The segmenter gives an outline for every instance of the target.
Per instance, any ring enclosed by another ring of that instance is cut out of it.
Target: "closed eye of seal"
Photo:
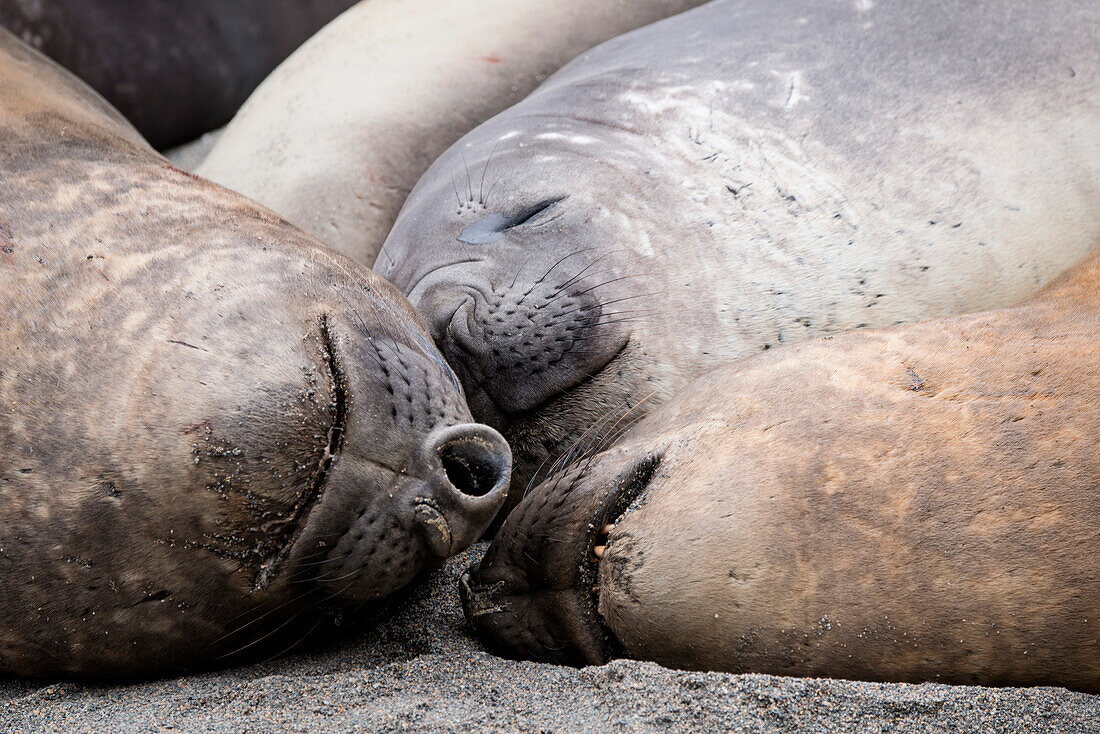
[[[536,204],[521,211],[515,215],[507,217],[498,212],[492,213],[464,228],[456,239],[461,242],[475,245],[488,244],[499,240],[507,230],[525,223],[568,197],[564,195],[540,201]]]

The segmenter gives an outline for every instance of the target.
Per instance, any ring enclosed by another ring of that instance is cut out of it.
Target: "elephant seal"
[[[0,35],[0,472],[0,673],[33,676],[139,676],[210,665],[286,642],[285,633],[316,622],[325,608],[379,599],[406,584],[418,571],[463,548],[482,533],[502,503],[511,461],[503,437],[488,427],[472,424],[457,381],[433,346],[421,319],[391,286],[245,198],[170,166],[117,112],[77,79],[4,31]]]
[[[697,5],[703,0],[448,0],[373,0],[362,2],[325,28],[283,64],[249,98],[197,171],[203,176],[249,196],[326,241],[337,250],[370,267],[407,194],[419,178],[444,150],[470,129],[519,100],[547,76],[580,53],[614,36]]]
[[[0,24],[79,76],[117,107],[156,148],[178,145],[227,122],[250,93],[275,66],[318,29],[353,4],[355,0],[189,0],[185,3],[165,0],[0,0]]]
[[[610,441],[625,423],[665,400],[690,380],[731,360],[786,343],[864,326],[878,327],[1008,305],[1028,295],[1087,251],[1100,233],[1100,5],[1078,1],[965,3],[847,2],[720,0],[607,42],[569,65],[521,102],[468,134],[437,161],[412,191],[375,266],[423,313],[442,352],[459,375],[475,417],[504,431],[514,451],[513,502],[536,473],[597,434]]]
[[[635,426],[618,447],[579,463],[540,486],[511,513],[480,565],[464,582],[464,603],[471,622],[489,642],[513,655],[576,664],[603,662],[615,649],[671,667],[873,680],[998,685],[1055,685],[1100,693],[1100,456],[1095,447],[1100,428],[1100,250],[1029,301],[1013,308],[813,341],[747,358],[699,379]]]

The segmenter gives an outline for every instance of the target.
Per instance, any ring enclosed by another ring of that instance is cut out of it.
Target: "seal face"
[[[792,0],[766,4],[721,0],[605,43],[569,64],[523,101],[474,130],[438,159],[410,195],[375,266],[424,314],[432,334],[462,381],[474,415],[506,433],[516,458],[514,502],[527,486],[593,444],[611,444],[627,425],[702,373],[761,350],[859,327],[880,327],[1017,303],[1089,250],[1100,234],[1093,189],[1100,178],[1100,77],[1096,7],[1074,1],[1041,6],[998,0],[1000,22],[990,22],[986,6],[924,9],[891,0],[867,6]]]
[[[118,113],[76,79],[4,32],[0,34],[0,457],[0,673],[26,675],[134,676],[218,663],[242,655],[285,648],[327,608],[378,599],[407,584],[417,572],[468,546],[500,510],[510,471],[510,450],[496,430],[472,423],[457,379],[434,346],[420,318],[392,287],[246,199],[174,168],[151,149]]]
[[[323,29],[268,77],[240,110],[198,170],[199,174],[260,202],[363,265],[372,265],[410,189],[438,156],[473,127],[520,100],[550,74],[581,53],[610,38],[700,4],[703,0],[523,0],[373,0],[359,3]]]
[[[1100,381],[1095,336],[1100,330],[1100,255],[1099,251],[1023,305],[997,311],[850,335],[789,347],[745,359],[697,380],[630,430],[617,447],[583,460],[535,488],[507,518],[482,561],[464,576],[461,592],[469,621],[487,643],[513,657],[592,665],[623,654],[678,668],[895,681],[1007,685],[1055,685],[1100,692],[1100,663],[1094,654],[1100,634],[1100,495],[1100,460],[1095,449]]]
[[[198,0],[186,3],[135,3],[124,0],[0,0],[0,25],[75,73],[121,111],[155,147],[164,148],[180,144],[226,123],[249,94],[277,64],[327,22],[354,4],[354,0]]]

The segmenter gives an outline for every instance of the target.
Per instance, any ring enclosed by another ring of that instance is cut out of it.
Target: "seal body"
[[[352,5],[355,0],[192,0],[183,4],[168,0],[0,0],[0,24],[81,77],[120,110],[156,148],[180,144],[227,122],[247,96],[277,64],[324,24]]]
[[[867,326],[875,327],[1006,305],[1026,296],[1087,251],[1100,235],[1100,13],[1094,3],[903,3],[720,0],[610,41],[576,59],[523,101],[474,130],[434,163],[409,197],[376,265],[422,311],[442,351],[460,376],[475,415],[505,431],[515,454],[517,483],[598,439],[612,440],[624,426],[692,379],[730,360],[801,339]]]
[[[507,446],[495,430],[472,424],[459,387],[412,308],[389,285],[245,198],[171,167],[116,111],[78,80],[4,31],[0,33],[0,460],[0,673],[23,675],[134,676],[214,664],[300,638],[299,622],[311,626],[326,607],[379,599],[407,583],[417,571],[462,548],[481,533],[501,504],[510,462]]]
[[[581,462],[536,488],[511,514],[479,567],[464,581],[467,615],[488,641],[512,655],[579,664],[601,662],[616,651],[680,668],[897,681],[929,681],[989,685],[1055,685],[1100,692],[1100,555],[1100,458],[1096,450],[1100,385],[1100,257],[1100,251],[1022,306],[816,341],[745,359],[699,379],[636,425],[617,447]]]
[[[433,160],[470,129],[517,101],[574,56],[611,37],[700,4],[700,0],[533,0],[517,3],[512,0],[373,0],[360,4],[327,27],[277,69],[245,104],[199,169],[200,174],[257,200],[361,263],[372,265],[405,197]]]

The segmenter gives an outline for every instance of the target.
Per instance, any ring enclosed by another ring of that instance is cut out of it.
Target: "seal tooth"
[[[610,523],[603,526],[597,535],[594,542],[594,546],[592,550],[593,560],[597,561],[601,559],[605,553],[608,542],[608,536],[616,525]]]

